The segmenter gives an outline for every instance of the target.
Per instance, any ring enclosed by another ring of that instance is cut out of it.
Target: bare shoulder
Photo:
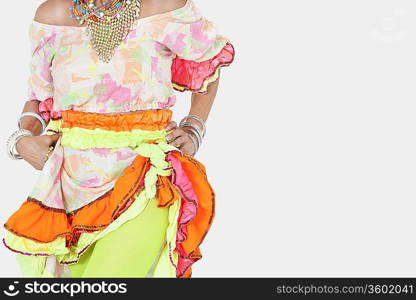
[[[162,12],[173,10],[177,9],[184,6],[186,4],[187,0],[169,0],[167,1],[156,1],[158,2]]]
[[[182,7],[186,4],[187,0],[162,0],[164,1],[156,0],[142,0],[141,17],[146,17],[157,14],[168,12]]]
[[[80,24],[75,20],[70,17],[70,8],[72,5],[72,0],[46,0],[37,8],[34,20],[41,23],[49,24],[53,25],[70,26],[76,26]]]

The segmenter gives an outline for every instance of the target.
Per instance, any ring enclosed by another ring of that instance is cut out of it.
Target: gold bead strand
[[[80,22],[86,21],[87,25],[87,31],[92,47],[96,52],[101,61],[108,63],[114,55],[116,49],[125,39],[130,31],[136,25],[140,16],[141,0],[115,0],[105,9],[98,9],[94,15],[87,18],[80,18]],[[76,11],[73,15],[80,16],[80,12]]]

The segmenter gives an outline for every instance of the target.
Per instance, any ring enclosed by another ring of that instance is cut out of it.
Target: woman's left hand
[[[177,148],[178,148],[184,153],[191,155],[193,154],[195,150],[195,146],[190,137],[189,138],[189,133],[178,127],[176,122],[175,121],[171,121],[166,127],[166,131],[171,131],[166,137],[168,144],[172,145]]]

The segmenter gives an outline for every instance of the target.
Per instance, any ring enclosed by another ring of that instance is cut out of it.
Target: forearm
[[[179,126],[181,128],[171,133],[167,136],[169,143],[175,143],[177,147],[181,147],[182,151],[187,151],[190,155],[194,155],[198,150],[202,142],[202,139],[205,134],[205,123],[207,120],[217,94],[219,83],[219,79],[207,86],[207,93],[203,94],[195,93],[192,94],[191,106],[188,115],[182,119]],[[187,133],[187,135],[183,135],[183,133]]]
[[[42,124],[34,117],[30,116],[26,116],[22,118],[21,117],[20,125],[21,123],[21,128],[31,131],[34,135],[40,135],[42,132]],[[34,100],[32,101],[26,101],[26,102],[23,108],[22,113],[27,112],[31,112],[39,114],[39,101]]]
[[[190,109],[189,114],[192,114],[200,116],[204,121],[207,121],[210,112],[217,94],[219,83],[219,78],[218,80],[212,83],[208,86],[207,93],[205,94],[192,93],[192,101]]]

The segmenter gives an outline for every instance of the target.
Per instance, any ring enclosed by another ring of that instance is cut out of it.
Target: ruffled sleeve
[[[171,69],[172,73],[172,84],[175,89],[181,91],[190,91],[198,93],[206,93],[209,84],[215,81],[219,78],[219,72],[220,68],[231,64],[234,59],[234,48],[229,39],[219,34],[215,24],[203,16],[192,0],[187,0],[185,6],[175,11],[169,16],[171,17],[166,24],[160,42],[172,51],[176,55],[173,60]]]
[[[49,119],[58,116],[51,116],[53,108],[53,98],[54,94],[53,79],[51,72],[51,66],[57,50],[58,34],[56,26],[44,24],[33,21],[29,30],[29,36],[31,48],[30,71],[28,80],[27,101],[35,100],[39,101],[39,113],[45,121],[49,121]]]

